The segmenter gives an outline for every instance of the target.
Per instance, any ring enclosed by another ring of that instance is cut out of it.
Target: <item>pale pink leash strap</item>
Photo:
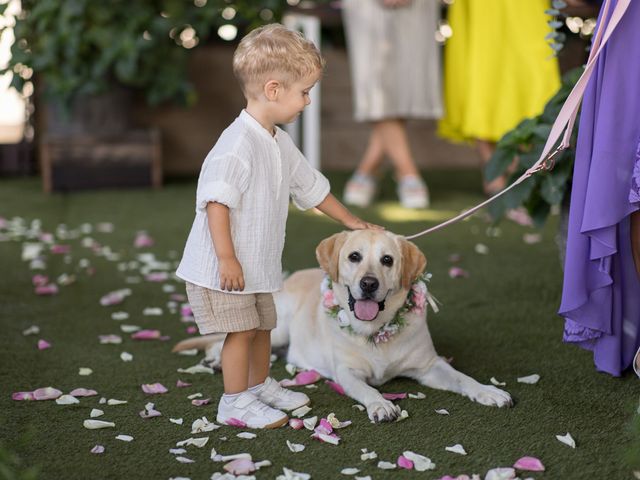
[[[590,55],[584,71],[576,83],[560,111],[553,125],[544,148],[538,161],[509,186],[483,202],[446,221],[405,238],[412,239],[425,235],[446,227],[467,217],[489,204],[540,170],[550,170],[553,166],[557,155],[563,150],[569,147],[571,134],[584,92],[597,62],[598,57],[629,5],[631,0],[618,0],[606,28],[598,30],[592,44]],[[603,6],[601,18],[606,19],[612,0],[606,0]],[[551,150],[564,131],[564,136],[560,144],[555,150]]]

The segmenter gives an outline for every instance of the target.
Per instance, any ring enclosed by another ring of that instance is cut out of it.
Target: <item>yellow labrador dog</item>
[[[503,407],[513,405],[509,393],[490,385],[484,385],[456,370],[436,353],[427,325],[425,304],[426,289],[419,280],[426,266],[426,259],[416,246],[402,237],[385,231],[359,230],[339,233],[322,241],[317,248],[316,255],[322,269],[309,269],[296,272],[286,280],[282,291],[274,295],[278,316],[278,326],[272,333],[272,345],[276,347],[288,345],[287,361],[303,369],[313,369],[341,385],[347,395],[364,405],[371,421],[395,420],[401,409],[386,398],[375,388],[397,376],[410,377],[429,387],[456,392],[484,405]],[[206,347],[208,361],[218,367],[223,338],[222,334],[186,340],[175,346],[174,351]]]

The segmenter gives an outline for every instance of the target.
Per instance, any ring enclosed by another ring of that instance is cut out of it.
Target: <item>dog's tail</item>
[[[217,333],[215,334],[206,335],[195,337],[189,338],[181,341],[173,347],[172,352],[178,352],[195,348],[199,350],[204,350],[210,345],[217,342],[222,342],[227,334],[221,333]]]

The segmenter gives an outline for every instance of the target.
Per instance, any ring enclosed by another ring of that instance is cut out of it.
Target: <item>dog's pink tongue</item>
[[[359,320],[370,321],[374,319],[377,315],[379,311],[379,307],[378,303],[372,300],[358,300],[355,302],[354,309],[355,315]]]

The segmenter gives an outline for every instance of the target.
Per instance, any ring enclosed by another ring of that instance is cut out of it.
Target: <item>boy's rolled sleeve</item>
[[[297,164],[294,168],[291,179],[290,193],[295,205],[300,209],[304,210],[315,207],[323,201],[330,192],[330,184],[326,177],[321,173],[312,167],[304,157],[300,154]]]
[[[249,175],[248,169],[245,163],[236,157],[230,156],[206,159],[199,181],[196,196],[196,206],[197,210],[204,210],[209,202],[215,202],[225,205],[229,208],[235,208],[239,206],[243,192],[247,189]]]

